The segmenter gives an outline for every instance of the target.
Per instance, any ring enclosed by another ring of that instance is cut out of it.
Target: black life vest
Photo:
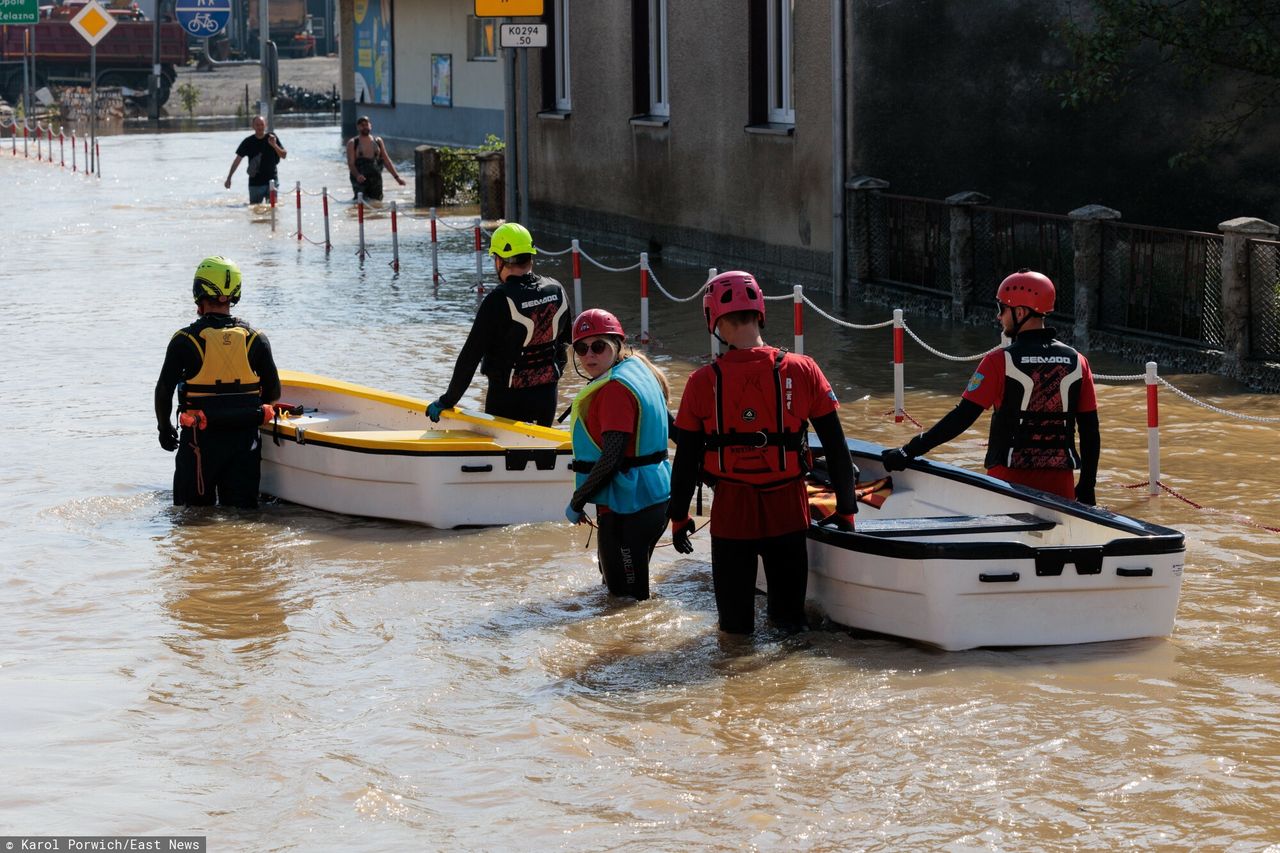
[[[568,310],[568,300],[563,286],[555,280],[531,274],[520,279],[509,279],[504,283],[502,292],[506,299],[511,322],[524,330],[519,349],[506,370],[506,385],[511,388],[529,388],[558,382],[562,367],[557,350],[557,339],[563,318]],[[486,375],[493,375],[490,369],[485,369]]]
[[[1005,367],[1004,395],[993,413],[985,463],[988,468],[998,466],[1020,469],[1074,469],[1079,467],[1079,459],[1075,446],[1075,433],[1083,371],[1080,354],[1074,349],[1054,339],[1052,328],[1023,331],[1004,351]]]

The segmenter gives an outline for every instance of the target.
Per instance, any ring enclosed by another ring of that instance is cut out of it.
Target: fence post
[[[439,280],[438,249],[437,219],[438,217],[437,211],[437,207],[430,207],[430,232],[433,286],[438,288]]]
[[[357,200],[358,223],[359,229],[359,244],[357,253],[357,257],[362,260],[370,254],[366,251],[365,236],[365,209],[363,193],[357,193]]]
[[[483,262],[482,239],[482,222],[480,218],[477,218],[474,228],[474,246],[476,283],[478,288],[483,288]]]
[[[302,227],[302,220],[301,201],[302,197],[300,181],[295,181],[295,198],[297,239],[300,245],[303,238]]]
[[[491,151],[475,155],[478,166],[478,181],[480,218],[490,221],[505,219],[505,195],[504,156],[502,152]]]
[[[1149,494],[1158,495],[1160,491],[1160,450],[1159,427],[1157,362],[1146,362],[1147,409],[1148,421]]]
[[[855,285],[864,285],[875,278],[873,246],[884,236],[875,233],[877,226],[872,208],[878,201],[879,194],[890,186],[888,181],[868,176],[860,176],[850,179],[845,185],[847,190],[853,191],[852,215],[848,217],[849,226],[848,245],[851,256],[852,280]]]
[[[949,207],[949,253],[950,281],[952,296],[952,317],[956,320],[962,320],[967,317],[974,302],[974,290],[975,274],[974,269],[973,206],[988,204],[990,197],[975,191],[966,191],[951,195],[944,201]]]
[[[903,330],[904,326],[903,309],[893,309],[893,360],[894,394],[894,417],[895,423],[901,423],[904,419],[904,361]]]
[[[803,306],[804,302],[803,287],[799,285],[793,285],[793,314],[794,352],[798,355],[804,355]]]
[[[1224,366],[1229,376],[1240,377],[1245,361],[1251,353],[1250,328],[1250,314],[1251,308],[1249,272],[1250,265],[1249,246],[1251,238],[1275,239],[1280,230],[1276,225],[1257,218],[1241,217],[1220,223],[1218,227],[1224,234],[1222,261],[1221,303],[1224,339]]]
[[[649,334],[649,300],[648,293],[649,263],[647,252],[641,252],[640,257],[640,294],[641,298],[640,317],[641,328],[640,333],[640,342],[647,345],[650,339]]]
[[[1075,285],[1073,342],[1076,348],[1087,351],[1090,347],[1091,333],[1098,318],[1104,272],[1103,257],[1103,236],[1104,222],[1121,218],[1121,212],[1101,205],[1093,204],[1072,210],[1068,215],[1072,222],[1073,270]]]
[[[391,227],[393,254],[392,267],[394,271],[398,272],[400,268],[398,230],[397,202],[393,199],[390,203]]]
[[[415,207],[429,207],[438,206],[443,203],[443,178],[440,172],[440,161],[439,152],[433,146],[421,145],[416,147],[414,152],[415,170]]]

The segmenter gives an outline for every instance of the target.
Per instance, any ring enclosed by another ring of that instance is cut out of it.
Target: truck
[[[268,0],[268,38],[276,44],[279,55],[301,57],[312,55],[315,50],[315,39],[311,32],[306,0]],[[250,55],[256,56],[258,47],[258,0],[247,0],[248,14],[247,29],[250,35]]]
[[[90,85],[90,46],[69,21],[83,6],[83,2],[72,2],[60,6],[42,7],[40,20],[34,25],[0,25],[0,94],[12,104],[20,100],[23,81],[24,43],[29,29],[34,72],[30,82],[33,90],[49,85]],[[135,5],[109,9],[117,24],[97,45],[96,58],[99,86],[122,86],[142,92],[147,92],[152,66],[154,21],[146,20]],[[188,59],[187,38],[182,26],[176,22],[166,21],[159,24],[161,77],[159,95],[161,105],[168,99],[178,65],[185,65]]]

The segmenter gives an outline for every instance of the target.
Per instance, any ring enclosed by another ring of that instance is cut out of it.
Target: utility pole
[[[156,0],[153,15],[152,40],[153,56],[152,72],[149,82],[149,99],[148,116],[150,120],[158,125],[160,108],[159,95],[161,74],[160,53],[160,24],[163,5],[163,0]]]
[[[259,111],[266,121],[268,130],[273,130],[274,97],[271,87],[272,62],[274,58],[270,49],[271,44],[269,40],[269,0],[258,0],[258,12],[259,46],[261,66],[260,83],[260,98]]]

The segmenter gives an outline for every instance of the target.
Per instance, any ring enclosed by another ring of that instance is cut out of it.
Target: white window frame
[[[670,117],[667,56],[668,43],[667,36],[667,0],[649,0],[649,113],[655,116]]]
[[[570,93],[571,89],[569,22],[569,10],[570,0],[554,0],[554,18],[557,28],[555,40],[555,110],[569,112],[572,108]]]
[[[767,120],[772,123],[795,125],[794,95],[793,54],[794,43],[793,30],[794,0],[767,0],[767,37],[768,103]]]

